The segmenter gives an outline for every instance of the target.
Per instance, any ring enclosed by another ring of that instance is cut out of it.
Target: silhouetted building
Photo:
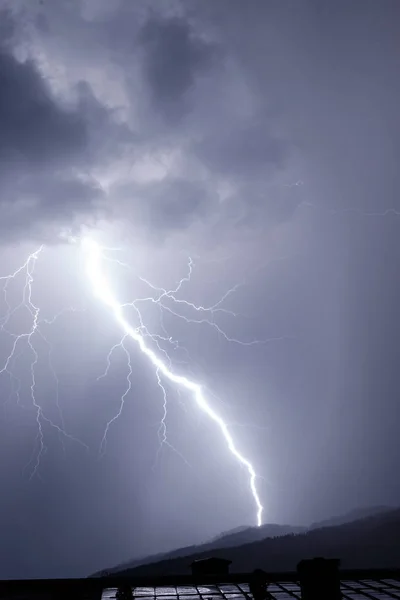
[[[211,557],[209,558],[196,560],[191,563],[192,576],[196,576],[209,575],[213,574],[217,575],[228,574],[229,572],[229,567],[232,561],[221,558]]]
[[[249,581],[249,588],[250,592],[253,596],[254,600],[270,600],[274,597],[267,591],[268,585],[268,576],[266,572],[261,569],[256,569],[253,573],[251,578]]]
[[[313,559],[303,560],[298,564],[297,569],[299,576],[301,588],[301,596],[302,600],[321,600],[321,590],[324,590],[323,595],[324,600],[341,600],[342,596],[340,586],[340,576],[339,571],[340,559],[326,559],[318,557]]]
[[[116,594],[116,600],[129,600],[133,598],[132,588],[129,584],[121,586],[117,589]]]

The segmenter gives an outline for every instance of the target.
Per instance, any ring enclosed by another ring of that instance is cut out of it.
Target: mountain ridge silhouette
[[[355,509],[345,514],[314,523],[307,527],[286,525],[268,524],[258,527],[240,527],[222,533],[203,544],[190,546],[126,562],[109,569],[94,573],[94,577],[108,574],[131,575],[154,575],[187,573],[189,563],[198,558],[204,558],[211,555],[232,560],[232,571],[241,572],[260,567],[276,571],[294,570],[299,560],[318,555],[341,558],[343,568],[396,567],[400,565],[400,546],[398,542],[399,536],[390,544],[385,542],[386,532],[391,540],[391,532],[386,525],[388,519],[393,525],[392,531],[397,531],[400,535],[400,509],[386,506],[378,506]],[[370,547],[379,543],[386,550],[383,555],[373,551]],[[368,528],[375,537],[375,542],[371,539],[365,539],[365,532]],[[361,537],[364,539],[362,548],[357,540]],[[347,549],[353,547],[354,559]],[[311,548],[315,549],[310,553]]]

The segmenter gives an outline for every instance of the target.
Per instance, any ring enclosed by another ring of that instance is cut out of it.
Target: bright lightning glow
[[[159,447],[156,456],[154,467],[164,446],[170,448],[190,467],[186,459],[171,443],[167,435],[167,407],[168,401],[166,380],[175,385],[180,404],[187,410],[181,399],[183,394],[190,393],[199,408],[217,425],[228,448],[238,463],[246,469],[249,476],[249,490],[256,506],[256,523],[261,525],[263,509],[256,486],[256,476],[253,466],[238,450],[226,423],[212,407],[213,395],[196,381],[196,377],[189,375],[188,365],[193,362],[188,351],[168,334],[164,321],[164,314],[169,313],[175,319],[182,319],[185,323],[211,327],[224,341],[249,346],[287,339],[287,336],[265,340],[241,340],[228,336],[218,324],[215,318],[221,313],[235,317],[239,315],[223,306],[225,300],[246,282],[238,283],[212,305],[205,306],[191,302],[178,296],[185,284],[191,281],[194,264],[189,258],[188,271],[172,290],[155,286],[143,277],[136,276],[150,291],[149,295],[123,304],[119,303],[105,274],[104,266],[107,260],[130,270],[128,265],[108,255],[119,249],[103,247],[88,237],[82,239],[68,237],[69,242],[77,245],[84,254],[89,283],[94,293],[111,312],[121,331],[120,340],[112,346],[107,355],[105,371],[97,378],[97,382],[109,376],[115,353],[120,352],[126,363],[126,382],[115,414],[106,423],[100,445],[100,456],[106,452],[107,439],[110,428],[121,416],[125,402],[132,389],[132,363],[127,341],[132,338],[153,367],[156,382],[162,393],[162,414],[158,428]],[[64,308],[51,317],[44,317],[39,302],[34,299],[35,271],[37,264],[49,249],[42,246],[32,252],[21,266],[11,273],[0,277],[1,302],[5,308],[5,314],[0,315],[0,334],[4,337],[9,348],[0,367],[0,377],[7,375],[10,381],[10,392],[4,406],[15,396],[18,408],[33,412],[37,427],[35,442],[31,457],[25,468],[29,473],[29,478],[36,476],[40,477],[39,466],[47,451],[45,440],[48,428],[56,430],[65,453],[67,440],[77,442],[90,452],[89,446],[65,430],[64,420],[59,401],[60,384],[52,359],[54,348],[44,333],[60,319],[77,312],[85,312],[90,309]],[[49,409],[41,405],[36,371],[43,366],[44,359],[55,385],[56,422],[46,413]],[[159,312],[161,334],[149,331],[139,306],[153,304]],[[189,362],[175,360],[174,364],[185,364],[187,376],[177,374],[165,346],[185,352]],[[29,363],[27,378],[22,379],[17,375],[19,360],[24,354]],[[130,324],[124,314],[129,309],[135,312],[135,325]],[[18,329],[19,315],[29,320],[22,333]],[[28,390],[28,403],[24,399],[24,390]],[[180,309],[192,315],[187,317]]]
[[[225,440],[230,451],[239,463],[247,469],[249,477],[249,487],[256,506],[256,518],[258,527],[262,524],[263,507],[256,486],[257,477],[253,466],[250,461],[239,452],[229,431],[228,426],[209,404],[203,392],[202,386],[184,376],[174,373],[171,369],[146,343],[142,327],[134,329],[125,318],[123,312],[124,306],[118,302],[103,272],[102,265],[104,258],[102,248],[93,240],[89,238],[84,238],[81,243],[86,260],[87,273],[93,292],[97,298],[111,310],[114,318],[123,332],[124,338],[128,336],[136,342],[141,352],[147,357],[154,368],[158,383],[162,388],[161,376],[175,384],[181,389],[191,393],[197,405],[219,428]],[[165,429],[161,430],[165,438]],[[164,395],[164,411],[166,401]]]
[[[132,339],[154,369],[155,380],[162,393],[162,414],[158,428],[159,445],[156,462],[164,445],[173,450],[189,466],[185,458],[170,442],[167,436],[167,381],[174,384],[182,409],[187,409],[180,398],[189,393],[198,407],[218,428],[232,455],[247,471],[249,478],[249,489],[256,508],[256,520],[258,525],[262,523],[263,507],[256,487],[257,479],[253,466],[238,450],[230,432],[235,427],[249,425],[232,423],[227,424],[215,410],[214,396],[199,383],[187,367],[193,362],[187,350],[171,337],[164,322],[165,314],[191,325],[210,327],[227,342],[250,346],[294,338],[286,336],[264,340],[241,340],[230,336],[220,327],[217,316],[222,315],[235,317],[239,315],[225,307],[225,300],[240,287],[246,285],[246,281],[235,285],[212,305],[204,306],[182,298],[180,294],[194,272],[194,263],[189,258],[188,271],[172,290],[158,287],[143,277],[135,275],[148,289],[148,295],[120,305],[105,272],[105,263],[110,262],[130,270],[130,266],[109,255],[121,249],[103,247],[90,238],[73,238],[67,234],[68,242],[76,244],[84,255],[89,283],[95,295],[110,311],[121,331],[120,340],[107,352],[105,372],[97,380],[108,377],[115,354],[120,353],[126,366],[125,386],[115,414],[106,424],[100,447],[100,454],[105,454],[109,430],[121,415],[128,396],[132,390],[132,363],[127,341]],[[66,431],[59,401],[59,381],[52,362],[53,347],[46,335],[57,320],[78,312],[85,312],[90,309],[64,308],[51,317],[45,318],[34,291],[36,269],[46,253],[54,250],[40,245],[14,272],[0,276],[0,302],[4,312],[0,317],[0,333],[6,343],[7,351],[0,364],[0,377],[7,376],[10,382],[10,391],[3,404],[8,405],[12,398],[16,398],[18,408],[33,413],[36,424],[36,437],[31,457],[26,467],[30,477],[40,476],[39,465],[47,450],[47,432],[50,428],[57,433],[64,448],[67,441],[77,442],[89,452],[89,447]],[[55,385],[55,406],[51,410],[39,401],[40,378],[37,373],[43,365],[43,358]],[[367,212],[352,207],[341,209],[324,209],[330,215],[353,212],[363,217],[377,217],[400,216],[400,212],[390,208],[382,212]],[[149,330],[139,307],[151,305],[159,311],[159,332],[155,333]],[[186,377],[177,373],[166,347],[185,352],[188,360],[185,367]],[[30,362],[25,378],[18,376],[19,359]],[[134,310],[135,325],[130,324],[125,315],[127,309]],[[314,204],[304,202],[298,205],[318,209]],[[302,186],[300,181],[289,186]],[[24,318],[19,323],[19,314]]]

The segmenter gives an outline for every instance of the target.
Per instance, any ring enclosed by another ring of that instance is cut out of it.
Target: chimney
[[[191,564],[192,575],[196,577],[201,577],[205,575],[225,575],[229,574],[229,567],[232,561],[221,558],[211,557],[209,558],[201,559],[193,561]]]
[[[297,566],[297,571],[299,576],[301,589],[301,596],[302,600],[320,600],[322,597],[325,600],[341,600],[340,579],[339,571],[340,559],[326,559],[319,557],[314,559],[302,560]]]

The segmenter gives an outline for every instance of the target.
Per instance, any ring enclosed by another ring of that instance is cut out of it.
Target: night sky
[[[255,467],[265,522],[305,524],[369,504],[399,505],[400,281],[400,4],[398,0],[227,0],[135,2],[131,0],[2,0],[0,22],[0,276],[0,536],[0,578],[81,576],[135,557],[201,541],[239,525],[257,523],[248,474],[231,455],[218,427],[200,410],[191,394],[164,380],[168,412],[163,430],[163,394],[155,371],[133,340],[125,340],[112,312],[93,293],[81,241],[85,235],[112,249],[103,251],[103,267],[114,294],[122,304],[138,300],[146,339],[173,371],[203,385],[209,403],[226,422],[239,450]],[[105,445],[102,441],[108,423],[119,413],[131,362],[132,375],[121,416],[110,424]],[[126,317],[135,329],[141,324],[134,306],[126,307]],[[173,298],[161,290],[172,290],[191,272]],[[28,256],[40,250],[24,269]]]

